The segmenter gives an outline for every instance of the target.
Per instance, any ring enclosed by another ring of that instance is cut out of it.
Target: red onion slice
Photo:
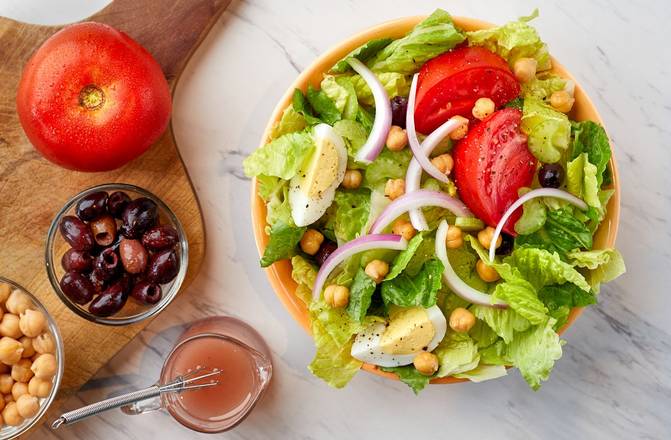
[[[473,215],[461,201],[441,192],[426,190],[419,190],[406,194],[396,199],[385,208],[375,221],[371,227],[369,233],[374,234],[380,234],[391,222],[402,214],[412,209],[416,209],[429,206],[434,206],[444,208],[449,210],[456,215],[462,217],[472,217]]]
[[[373,126],[366,142],[359,150],[356,156],[356,160],[361,163],[368,164],[375,160],[385,146],[386,140],[391,126],[392,116],[391,104],[386,90],[375,74],[369,69],[359,60],[355,58],[350,58],[347,60],[350,65],[363,79],[371,90],[374,98],[375,106],[375,116]]]
[[[428,157],[439,144],[446,137],[455,129],[460,125],[458,120],[451,118],[431,133],[421,144],[421,154]],[[405,193],[410,193],[419,189],[421,181],[422,169],[417,159],[413,157],[406,172],[406,180]],[[413,209],[409,211],[410,220],[413,226],[416,230],[420,231],[429,230],[428,225],[421,209]]]
[[[508,209],[501,218],[498,223],[492,238],[489,250],[489,260],[493,261],[495,256],[496,246],[496,242],[501,233],[502,229],[512,214],[527,201],[540,197],[552,197],[564,200],[577,207],[583,210],[588,208],[587,204],[582,200],[567,192],[562,190],[551,188],[540,188],[528,192],[517,199]]]
[[[437,229],[435,243],[435,252],[437,257],[443,264],[445,268],[443,275],[444,280],[453,292],[465,300],[475,304],[498,308],[507,308],[508,304],[498,299],[493,299],[491,295],[478,291],[467,284],[458,276],[452,267],[447,256],[446,243],[448,228],[447,222],[443,220]]]
[[[321,292],[328,277],[335,268],[346,259],[361,252],[374,249],[380,249],[403,250],[407,248],[407,241],[399,235],[387,234],[373,234],[360,237],[344,244],[336,249],[323,263],[317,275],[313,288],[313,300],[319,300]]]
[[[418,74],[414,74],[409,96],[406,117],[406,132],[408,137],[408,141],[413,153],[414,157],[418,161],[420,166],[431,176],[444,183],[448,183],[449,180],[445,174],[440,172],[430,161],[427,156],[423,153],[416,134],[414,115],[418,78]]]

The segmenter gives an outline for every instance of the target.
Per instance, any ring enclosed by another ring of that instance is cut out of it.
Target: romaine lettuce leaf
[[[538,16],[538,11],[535,10],[529,17],[521,17],[518,21],[510,22],[502,26],[486,29],[468,32],[466,33],[469,46],[483,46],[491,51],[496,53],[508,61],[511,68],[517,59],[522,58],[534,58],[538,63],[537,70],[540,71],[551,69],[551,61],[547,47],[541,40],[536,30],[527,23]]]
[[[592,245],[592,234],[587,226],[573,216],[571,210],[567,208],[548,211],[545,225],[537,232],[527,235],[518,235],[515,240],[515,247],[533,247],[545,249],[551,252],[557,252],[562,258],[569,252],[580,248],[591,249]]]
[[[350,293],[349,302],[347,306],[347,311],[352,319],[359,322],[363,322],[366,316],[368,310],[371,304],[373,294],[376,288],[376,284],[374,280],[369,277],[365,272],[363,268],[359,268],[350,287]]]
[[[571,159],[574,159],[583,153],[587,153],[589,162],[596,166],[596,176],[599,189],[604,180],[604,175],[607,170],[607,165],[611,156],[610,144],[606,133],[602,126],[592,121],[584,121],[582,122],[574,122],[572,125],[572,133],[573,141],[571,151]]]
[[[624,261],[620,253],[615,249],[598,250],[577,252],[572,252],[568,254],[569,261],[578,267],[590,269],[588,276],[588,281],[594,291],[598,293],[600,284],[611,281],[618,277],[626,272]]]
[[[562,357],[562,341],[560,341],[559,336],[554,330],[555,320],[549,317],[543,324],[531,328],[524,332],[515,335],[515,338],[507,345],[507,355],[518,369],[531,388],[537,390],[540,386],[541,381],[547,380],[556,360]]]
[[[249,177],[261,175],[278,177],[283,179],[288,180],[295,176],[300,170],[305,162],[310,158],[315,148],[313,139],[310,133],[304,131],[284,134],[254,151],[251,155],[244,159],[243,164],[244,173]]]
[[[291,260],[292,268],[292,279],[298,284],[303,284],[312,290],[318,271],[318,270],[313,264],[303,257],[299,255],[294,255]]]
[[[546,206],[540,198],[536,198],[527,201],[523,205],[523,213],[519,220],[514,225],[515,232],[524,235],[533,233],[539,230],[545,223],[547,217]],[[527,188],[519,189],[519,195],[521,196],[530,190]]]
[[[350,241],[364,233],[364,227],[368,220],[370,205],[370,190],[363,188],[345,191],[341,190],[337,190],[335,194],[334,203],[329,210],[329,218],[326,226],[332,228],[335,235],[339,243],[344,243]]]
[[[482,348],[487,347],[493,344],[499,337],[497,333],[483,320],[477,319],[475,323],[469,332],[469,334],[476,343],[478,348]]]
[[[395,367],[382,367],[381,371],[389,372],[397,374],[400,380],[411,388],[416,395],[421,391],[429,384],[431,377],[429,376],[425,376],[415,369],[413,365],[407,365],[409,366]]]
[[[438,291],[441,287],[441,279],[444,267],[440,260],[434,258],[425,262],[420,271],[416,275],[411,277],[404,272],[392,280],[382,282],[381,292],[383,301],[386,305],[393,304],[404,307],[419,306],[426,308],[430,307],[436,304]]]
[[[294,110],[293,105],[289,105],[284,111],[280,120],[274,124],[271,133],[271,139],[275,139],[285,134],[300,131],[306,127],[307,123],[303,115]]]
[[[463,333],[449,332],[443,340],[433,352],[439,359],[439,369],[436,373],[436,377],[444,377],[463,372],[469,371],[477,367],[480,359],[477,346],[469,335]]]
[[[523,278],[531,283],[537,290],[545,286],[553,284],[562,284],[566,282],[571,282],[585,291],[590,291],[590,286],[582,275],[569,264],[561,260],[557,253],[538,248],[523,247],[514,250],[510,256],[504,259],[504,263],[509,264],[518,270]]]
[[[368,134],[363,125],[355,121],[347,119],[343,119],[335,123],[333,127],[334,131],[342,137],[345,141],[350,159],[348,165],[348,169],[361,168],[354,162],[354,158],[359,149],[364,145],[368,137]]]
[[[265,249],[260,262],[261,267],[266,267],[279,260],[289,258],[295,253],[297,245],[306,229],[306,227],[297,227],[280,221],[272,225],[269,236],[269,241]]]
[[[561,160],[562,154],[568,148],[570,139],[571,125],[567,116],[563,113],[557,111],[537,98],[531,96],[524,98],[523,112],[521,126],[522,131],[528,136],[528,148],[539,161],[547,163],[555,163]]]
[[[309,126],[312,126],[323,122],[322,120],[315,116],[312,108],[306,97],[301,90],[295,88],[292,98],[292,106],[296,112],[302,115]]]
[[[358,111],[358,102],[355,90],[350,78],[346,77],[335,77],[331,75],[326,75],[320,85],[321,90],[330,98],[342,116],[343,119],[354,120]]]
[[[405,75],[397,72],[377,72],[375,74],[384,87],[389,97],[400,96],[408,96],[412,79]],[[359,103],[372,107],[374,104],[374,98],[372,92],[367,84],[360,75],[353,75],[350,80],[356,93]]]
[[[310,364],[308,368],[313,374],[326,382],[331,386],[337,388],[341,388],[345,386],[361,368],[362,362],[357,360],[351,356],[351,348],[353,341],[352,335],[343,343],[337,340],[327,331],[327,327],[338,327],[337,322],[324,322],[313,318],[312,323],[312,333],[316,348],[315,356]]]
[[[502,365],[487,365],[481,363],[480,365],[470,371],[454,374],[454,377],[459,378],[466,379],[476,383],[499,378],[507,375],[507,369]]]
[[[470,309],[478,319],[484,321],[490,329],[494,331],[497,335],[501,337],[505,343],[509,343],[513,339],[515,332],[521,332],[527,330],[530,326],[530,322],[525,318],[511,308],[505,309],[498,309],[493,307],[474,305]]]
[[[506,268],[506,264],[496,266],[497,270],[506,281],[498,284],[497,284],[493,294],[493,299],[499,299],[504,301],[509,304],[510,308],[533,324],[538,324],[544,321],[547,317],[547,310],[543,303],[538,299],[536,291],[533,285],[522,277],[518,269],[514,267],[507,272],[501,269]]]
[[[412,157],[412,153],[408,147],[396,153],[385,148],[376,159],[366,169],[364,175],[363,185],[371,189],[379,189],[383,187],[387,180],[392,179],[404,178],[406,173],[407,168]]]
[[[565,283],[560,285],[552,285],[544,287],[539,291],[539,298],[545,304],[549,311],[549,315],[557,320],[554,326],[555,329],[561,328],[566,322],[571,308],[576,307],[583,307],[596,303],[596,295],[591,291],[585,291],[571,283]]]
[[[343,117],[338,109],[333,101],[324,91],[315,89],[309,84],[306,96],[308,101],[321,120],[330,125],[332,125]]]
[[[259,194],[266,202],[266,221],[269,226],[266,227],[266,233],[270,234],[272,226],[279,222],[289,225],[295,225],[291,213],[291,208],[288,200],[289,182],[270,176],[265,176],[261,175],[257,177],[259,181]]]
[[[406,36],[394,41],[376,54],[372,59],[368,60],[367,64],[373,71],[382,72],[397,72],[405,74],[414,74],[427,61],[451,49],[464,40],[464,35],[456,29],[449,14],[438,8],[434,13],[420,23]]]
[[[393,41],[391,38],[380,38],[371,40],[355,49],[345,56],[344,58],[337,62],[331,70],[334,73],[344,73],[352,69],[348,62],[348,59],[355,58],[363,62],[365,62],[387,46]]]
[[[565,90],[567,80],[553,74],[548,74],[541,77],[537,77],[528,82],[521,84],[522,88],[522,96],[527,97],[533,97],[541,100],[548,101],[553,92]]]
[[[391,280],[395,278],[405,270],[408,264],[421,244],[424,238],[424,234],[421,233],[417,234],[410,240],[406,249],[398,253],[393,262],[390,270],[388,274],[385,278],[385,281]]]
[[[567,187],[570,193],[583,200],[590,206],[594,208],[600,213],[603,209],[599,195],[599,185],[597,177],[597,167],[589,161],[587,153],[583,153],[567,164]]]
[[[503,340],[498,340],[493,344],[479,351],[481,363],[484,364],[502,366],[507,366],[512,365],[512,362],[508,356],[507,350],[507,346]]]

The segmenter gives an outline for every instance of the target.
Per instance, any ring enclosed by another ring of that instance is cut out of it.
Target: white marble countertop
[[[178,142],[202,205],[208,236],[208,255],[197,281],[65,405],[69,408],[152,383],[182,324],[206,315],[229,314],[245,319],[262,333],[274,352],[275,375],[268,394],[243,425],[221,437],[245,439],[440,438],[585,438],[671,438],[671,303],[667,289],[671,282],[671,234],[667,228],[671,219],[671,53],[667,45],[671,8],[667,0],[633,2],[524,0],[504,2],[376,0],[372,1],[256,0],[233,3],[191,61],[177,91],[173,121]],[[599,305],[590,308],[564,336],[568,342],[551,378],[537,393],[530,390],[517,372],[495,382],[430,387],[418,399],[403,385],[361,372],[345,390],[336,391],[311,376],[305,368],[314,352],[310,338],[293,322],[274,295],[258,264],[250,226],[249,181],[241,174],[241,159],[256,147],[273,106],[296,75],[324,50],[351,34],[373,24],[400,16],[428,13],[440,5],[452,13],[502,23],[540,7],[541,17],[534,22],[555,56],[577,77],[599,108],[614,144],[622,180],[622,215],[618,245],[628,264],[628,274],[601,290]],[[197,438],[206,437],[183,428],[161,412],[131,418],[117,411],[56,432],[43,427],[34,438],[100,439]],[[0,14],[31,22],[56,23],[83,18],[104,5],[106,0],[2,0]]]

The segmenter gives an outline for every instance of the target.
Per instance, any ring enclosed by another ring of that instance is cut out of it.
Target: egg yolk
[[[315,156],[311,161],[310,168],[307,173],[305,179],[305,183],[302,189],[309,198],[316,199],[337,179],[338,165],[339,163],[337,150],[335,145],[330,139],[324,138],[317,138]]]
[[[435,329],[425,309],[418,307],[400,309],[390,315],[390,322],[380,341],[380,346],[383,352],[391,354],[396,354],[400,355],[416,353],[420,351],[428,345],[435,335]]]

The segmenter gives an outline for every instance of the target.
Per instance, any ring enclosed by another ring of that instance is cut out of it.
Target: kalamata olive
[[[314,256],[315,259],[318,265],[321,266],[331,254],[331,253],[337,249],[337,245],[333,242],[328,240],[324,240],[321,245],[318,251]]]
[[[137,283],[133,288],[131,292],[131,296],[138,301],[147,304],[156,304],[162,297],[162,290],[159,284],[155,284],[144,280]]]
[[[170,282],[177,275],[179,268],[179,262],[175,251],[171,249],[166,249],[153,254],[150,258],[146,276],[147,281],[158,284],[164,284]]]
[[[406,116],[408,103],[408,99],[404,97],[400,96],[395,96],[390,100],[392,112],[392,124],[398,126],[402,128],[406,128]]]
[[[104,214],[106,209],[106,204],[108,196],[108,193],[103,191],[99,191],[90,194],[82,198],[76,205],[76,214],[82,221],[90,221]]]
[[[172,225],[159,225],[147,230],[142,237],[142,243],[146,249],[153,250],[160,250],[168,248],[173,248],[179,240],[179,236],[177,231]]]
[[[148,229],[152,227],[156,224],[158,217],[158,211],[156,203],[149,199],[143,197],[131,201],[126,207],[122,216],[122,234],[128,238],[140,238],[143,233]]]
[[[59,228],[62,236],[71,247],[77,250],[86,251],[91,250],[94,245],[94,239],[93,234],[88,225],[78,218],[74,216],[65,216],[61,221]]]
[[[92,267],[93,260],[89,252],[76,250],[71,248],[62,255],[61,262],[62,266],[65,271],[84,272],[88,272]]]
[[[88,278],[80,273],[72,271],[65,273],[59,284],[64,294],[74,302],[81,305],[88,303],[93,297],[95,293],[94,287]]]
[[[113,248],[106,248],[95,258],[94,265],[94,271],[98,272],[98,276],[105,281],[112,279],[117,274],[119,269],[121,266],[119,257]]]
[[[564,178],[564,171],[563,167],[559,164],[543,164],[539,170],[538,175],[538,179],[541,186],[547,188],[559,188],[563,182]]]
[[[89,279],[93,287],[96,294],[102,292],[107,286],[107,282],[110,278],[108,274],[98,269],[94,268],[90,274]]]
[[[121,191],[117,191],[111,194],[110,194],[107,200],[107,210],[112,216],[120,220],[126,207],[131,200],[129,196],[125,193]]]
[[[89,225],[94,237],[96,243],[101,246],[108,246],[115,242],[116,236],[116,222],[111,215],[103,215],[90,222]]]
[[[514,239],[511,235],[504,233],[501,234],[502,241],[500,246],[496,250],[496,255],[507,255],[511,253],[513,249],[514,245]]]
[[[143,273],[147,265],[148,257],[148,253],[147,251],[139,240],[127,239],[125,238],[121,240],[119,247],[119,252],[124,269],[131,274]]]
[[[103,317],[113,315],[122,309],[125,304],[128,297],[128,293],[126,286],[128,282],[127,277],[124,277],[117,281],[104,290],[100,295],[93,300],[89,306],[89,312],[94,315]]]

